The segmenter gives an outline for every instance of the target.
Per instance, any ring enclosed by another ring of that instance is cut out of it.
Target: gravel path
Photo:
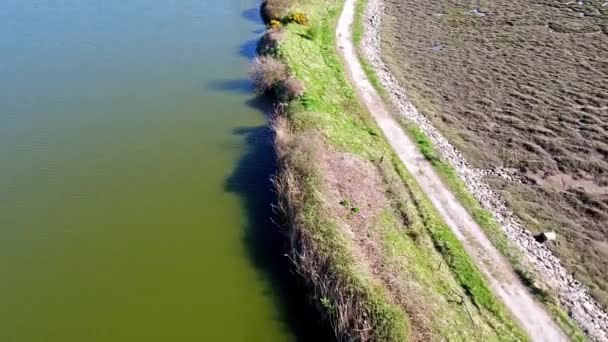
[[[509,181],[519,181],[500,169],[488,170],[474,169],[466,160],[431,123],[429,119],[420,113],[416,109],[408,100],[404,90],[382,61],[380,35],[380,26],[383,13],[383,0],[369,0],[365,15],[365,32],[362,43],[363,52],[376,71],[393,104],[398,110],[398,114],[416,123],[421,130],[427,135],[442,156],[456,171],[467,187],[469,191],[484,207],[492,212],[510,241],[523,253],[529,265],[533,267],[543,282],[557,294],[562,305],[592,341],[608,341],[608,315],[589,294],[588,290],[565,269],[558,258],[544,245],[537,242],[520,221],[508,208],[500,196],[490,188],[483,178],[489,175],[501,177]]]
[[[349,77],[359,96],[384,133],[388,141],[446,222],[462,243],[467,251],[487,278],[491,287],[497,296],[501,298],[533,341],[545,341],[549,342],[567,341],[568,339],[546,311],[532,296],[513,271],[510,265],[488,239],[482,230],[444,184],[436,173],[433,167],[423,156],[416,145],[404,132],[395,118],[391,115],[383,101],[367,78],[359,61],[352,39],[351,27],[353,22],[356,0],[346,0],[336,31],[338,48],[346,64]]]

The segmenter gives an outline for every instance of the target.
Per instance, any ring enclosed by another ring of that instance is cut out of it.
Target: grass
[[[285,38],[276,54],[287,63],[293,75],[305,83],[304,97],[289,103],[286,115],[289,125],[289,134],[294,142],[313,131],[331,149],[345,153],[350,153],[376,163],[385,159],[381,174],[388,184],[401,184],[405,190],[397,193],[392,192],[394,207],[386,209],[386,215],[377,228],[381,233],[387,264],[395,270],[397,276],[421,284],[426,297],[434,299],[429,305],[436,307],[438,317],[447,317],[446,321],[423,322],[429,330],[442,336],[448,336],[454,327],[461,327],[472,336],[483,335],[486,340],[526,340],[524,335],[488,287],[485,280],[451,231],[441,220],[437,212],[383,138],[381,133],[369,116],[360,107],[335,49],[334,28],[343,3],[338,0],[308,0],[296,2],[294,9],[307,13],[310,19],[310,26],[290,24],[285,26]],[[337,331],[343,333],[357,325],[338,314],[341,302],[338,298],[352,298],[348,295],[338,295],[333,286],[337,283],[348,293],[356,297],[355,313],[371,323],[373,341],[402,341],[411,330],[411,323],[416,321],[411,308],[398,304],[381,281],[362,270],[357,260],[353,258],[351,242],[338,228],[331,218],[323,215],[323,191],[319,179],[319,170],[305,149],[292,147],[282,160],[284,183],[290,183],[291,191],[279,191],[280,194],[293,193],[284,200],[285,212],[292,212],[290,227],[298,227],[298,232],[292,232],[314,257],[305,260],[317,260],[318,264],[307,267],[309,280],[320,264],[331,276],[325,278],[332,286],[313,284],[314,296]],[[460,293],[476,308],[474,313],[467,313],[462,304],[451,304],[447,298],[455,292]],[[447,266],[440,273],[429,264],[429,260],[438,260]],[[360,24],[363,5],[358,5],[357,10]]]

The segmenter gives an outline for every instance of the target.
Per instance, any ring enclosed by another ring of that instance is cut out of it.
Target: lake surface
[[[269,219],[272,195],[267,179],[274,169],[269,133],[265,127],[264,101],[253,98],[247,76],[248,63],[261,30],[256,0],[1,0],[0,13],[0,341],[265,341],[288,341],[296,339],[290,304],[285,303],[274,259],[281,256],[271,248],[279,243]]]

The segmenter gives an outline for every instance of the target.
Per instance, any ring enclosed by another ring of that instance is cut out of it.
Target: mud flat
[[[478,201],[493,212],[510,239],[524,251],[545,281],[558,291],[562,304],[590,336],[598,340],[606,339],[607,315],[576,278],[585,284],[596,299],[605,305],[604,299],[606,275],[598,270],[605,269],[606,213],[605,155],[606,101],[606,49],[605,16],[589,13],[588,8],[566,5],[534,4],[522,16],[515,16],[518,4],[497,2],[488,7],[440,3],[407,3],[391,0],[383,4],[388,7],[383,13],[380,1],[371,1],[366,18],[368,29],[363,45],[382,82],[402,114],[415,123],[430,139],[442,158],[452,166]],[[558,241],[547,246],[536,243],[531,234],[549,230],[558,231]],[[562,259],[565,269],[555,255]]]

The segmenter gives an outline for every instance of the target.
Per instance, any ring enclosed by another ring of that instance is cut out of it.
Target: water
[[[248,60],[261,29],[255,0],[1,0],[0,11],[0,341],[288,341],[296,339],[292,307],[284,303],[286,289],[276,277],[278,253],[269,249],[279,242],[268,221],[271,193],[266,179],[273,169],[270,141],[261,108],[265,103],[252,97],[246,75]]]

